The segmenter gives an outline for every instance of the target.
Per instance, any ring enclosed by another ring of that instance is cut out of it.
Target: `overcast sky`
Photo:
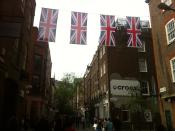
[[[34,26],[39,26],[39,22],[41,13],[41,7],[47,8],[58,9],[59,11],[57,23],[56,42],[50,42],[49,44],[51,52],[52,66],[52,76],[55,74],[56,79],[60,80],[64,75],[66,73],[75,73],[76,77],[81,77],[84,75],[87,65],[91,63],[94,54],[97,49],[100,32],[100,14],[107,15],[115,15],[116,19],[120,17],[124,18],[127,16],[133,16],[140,17],[141,20],[149,20],[149,10],[148,5],[144,1],[146,0],[36,0],[36,10],[35,15]],[[70,38],[71,15],[71,11],[74,11],[88,13],[87,34],[87,45],[81,45],[69,44]]]

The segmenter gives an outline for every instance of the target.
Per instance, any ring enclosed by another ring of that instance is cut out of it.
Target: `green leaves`
[[[59,113],[64,114],[66,114],[73,113],[73,100],[74,96],[76,96],[77,91],[78,87],[80,87],[81,86],[82,78],[76,78],[74,74],[65,74],[65,75],[62,79],[61,81],[57,81],[56,83],[55,100],[55,106],[59,112]]]

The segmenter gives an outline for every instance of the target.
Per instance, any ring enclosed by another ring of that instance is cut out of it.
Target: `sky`
[[[74,73],[76,77],[83,77],[86,70],[87,65],[91,63],[93,56],[97,49],[99,39],[100,31],[100,15],[114,15],[115,19],[120,18],[126,18],[126,16],[133,16],[140,17],[141,20],[150,20],[149,9],[148,5],[145,2],[145,0],[36,0],[36,6],[34,22],[34,26],[39,27],[39,23],[41,12],[41,8],[46,8],[57,9],[59,10],[57,23],[57,27],[56,38],[55,42],[50,42],[49,45],[51,54],[52,64],[52,78],[54,75],[57,80],[61,80],[66,73]],[[71,15],[71,11],[81,12],[88,13],[87,28],[87,45],[70,44],[70,39]]]

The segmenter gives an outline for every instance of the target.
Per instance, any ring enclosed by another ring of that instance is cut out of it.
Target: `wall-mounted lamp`
[[[164,3],[160,3],[157,7],[162,10],[169,11],[171,10],[175,12],[175,9],[171,8],[171,7]]]

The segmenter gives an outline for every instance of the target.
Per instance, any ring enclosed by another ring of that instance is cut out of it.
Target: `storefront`
[[[110,114],[112,119],[114,119],[118,116],[122,122],[124,126],[123,128],[127,129],[131,128],[136,129],[150,129],[148,128],[154,129],[154,123],[153,119],[155,119],[156,115],[158,112],[158,108],[157,104],[156,97],[146,96],[147,97],[142,96],[141,91],[140,82],[137,80],[111,80],[110,85]]]

